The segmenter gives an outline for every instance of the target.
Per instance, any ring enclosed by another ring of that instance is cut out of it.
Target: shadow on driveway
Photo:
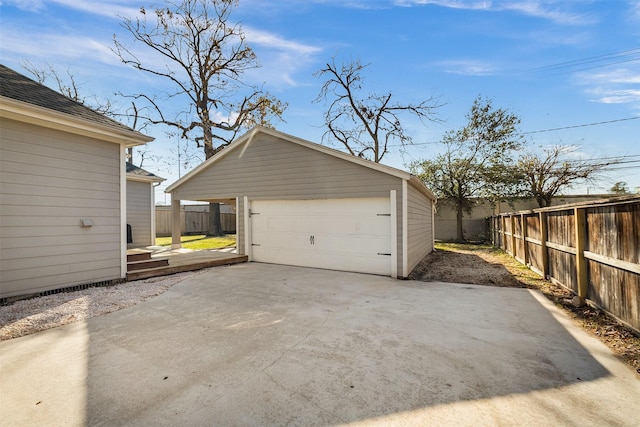
[[[640,382],[606,347],[577,328],[540,295],[530,290],[469,285],[401,281],[375,276],[253,263],[214,269],[174,286],[167,292],[143,304],[84,322],[2,343],[0,348],[17,367],[10,379],[0,380],[3,390],[21,380],[23,384],[6,403],[16,423],[34,424],[43,420],[59,424],[119,425],[333,425],[346,423],[423,425],[428,424],[463,425],[509,424],[634,425],[634,406],[640,399]],[[59,367],[58,372],[34,367],[44,365]]]

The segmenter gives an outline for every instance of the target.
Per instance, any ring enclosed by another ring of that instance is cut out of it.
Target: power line
[[[546,129],[531,131],[519,133],[518,135],[524,135],[536,133],[550,132],[553,131],[571,129],[585,127],[614,123],[632,120],[640,119],[640,116],[634,116],[636,117],[631,117],[611,120],[607,121],[589,123],[569,126],[562,127],[556,128]]]
[[[580,71],[585,69],[596,68],[611,65],[613,65],[624,62],[628,62],[640,59],[640,48],[633,48],[626,50],[610,53],[564,62],[533,68],[521,71],[519,74],[545,72],[566,69],[570,69],[588,64],[603,62],[605,63],[593,67],[567,71],[567,72],[576,71]],[[623,61],[618,60],[623,59]]]
[[[627,118],[615,119],[606,121],[589,123],[555,128],[545,129],[523,132],[516,134],[517,136],[555,131],[594,126],[599,125],[608,124],[627,121],[640,119],[640,116],[636,116]],[[428,142],[417,142],[410,144],[400,145],[402,144],[392,144],[388,145],[389,148],[396,147],[403,147],[418,146],[440,144],[442,141],[430,141]]]

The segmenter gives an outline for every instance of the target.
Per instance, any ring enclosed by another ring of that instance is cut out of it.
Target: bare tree
[[[112,102],[108,99],[100,99],[95,95],[88,96],[69,68],[67,68],[63,71],[60,71],[46,61],[40,64],[35,64],[27,60],[23,60],[20,65],[28,72],[33,75],[38,83],[49,86],[63,95],[72,100],[105,115],[116,116]]]
[[[546,207],[551,205],[553,197],[578,182],[592,179],[596,175],[608,166],[618,163],[620,159],[610,158],[606,161],[580,160],[567,160],[565,155],[576,150],[577,146],[560,145],[544,148],[540,154],[526,153],[519,158],[517,169],[522,176],[525,187],[525,194],[534,197],[539,207]]]
[[[150,123],[166,125],[177,129],[183,138],[193,140],[204,152],[207,160],[232,141],[241,130],[256,124],[268,125],[273,118],[280,119],[287,106],[258,87],[249,85],[242,81],[244,73],[259,66],[255,53],[248,45],[241,26],[230,21],[231,14],[238,0],[183,0],[178,2],[166,1],[165,6],[155,10],[151,13],[141,7],[139,17],[135,19],[123,18],[122,26],[138,45],[154,55],[160,61],[144,63],[132,48],[128,47],[114,35],[114,51],[125,64],[156,77],[170,88],[166,93],[152,95],[141,93],[132,95],[137,101],[151,107],[141,116]],[[211,208],[209,235],[222,235],[218,203],[212,203]],[[176,112],[172,112],[176,105],[183,106]]]
[[[393,144],[398,144],[401,148],[412,142],[411,136],[407,134],[399,118],[404,114],[411,114],[423,121],[436,121],[434,110],[441,105],[432,97],[417,104],[403,104],[395,101],[391,92],[381,95],[362,95],[363,87],[362,70],[368,66],[355,61],[338,67],[333,60],[315,74],[317,77],[326,79],[315,102],[323,101],[329,105],[323,120],[328,129],[324,137],[342,144],[351,155],[372,160],[376,163],[380,162]]]

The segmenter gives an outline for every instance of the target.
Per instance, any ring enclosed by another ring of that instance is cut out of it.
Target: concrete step
[[[140,270],[151,269],[168,266],[169,263],[168,259],[149,259],[151,258],[139,261],[127,262],[127,272]]]

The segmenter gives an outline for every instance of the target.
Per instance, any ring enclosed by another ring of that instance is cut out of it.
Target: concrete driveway
[[[252,263],[211,269],[177,285],[164,294],[135,307],[0,344],[0,425],[207,425],[216,426],[261,425],[519,425],[637,425],[640,400],[640,381],[632,370],[618,361],[605,346],[582,331],[543,297],[527,290],[452,284],[401,281],[375,276]]]

